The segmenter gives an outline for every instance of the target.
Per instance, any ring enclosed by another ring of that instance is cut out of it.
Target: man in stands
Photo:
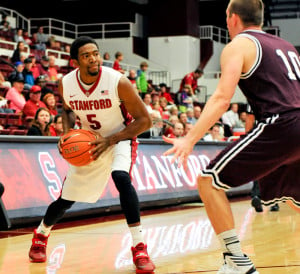
[[[190,86],[192,90],[194,96],[197,92],[198,86],[198,79],[203,75],[203,71],[201,69],[197,68],[196,70],[185,75],[181,82],[180,87],[179,93],[186,85]]]
[[[47,108],[43,101],[40,100],[41,96],[41,87],[36,85],[33,85],[30,90],[29,97],[29,99],[24,106],[23,111],[23,113],[25,120],[28,119],[33,119],[35,115],[37,110],[42,107]]]

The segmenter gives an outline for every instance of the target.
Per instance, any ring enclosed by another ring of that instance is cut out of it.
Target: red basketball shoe
[[[150,274],[154,273],[155,266],[153,262],[151,260],[148,254],[147,249],[147,245],[141,242],[134,247],[131,248],[133,257],[133,261],[136,267],[136,273],[139,274]]]
[[[29,257],[32,263],[33,262],[45,262],[47,259],[46,250],[48,238],[49,236],[48,237],[43,235],[44,234],[38,234],[35,228],[34,233],[32,240],[32,244],[29,253]]]

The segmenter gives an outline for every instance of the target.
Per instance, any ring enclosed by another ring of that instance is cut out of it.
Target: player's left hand
[[[184,169],[187,169],[187,162],[189,154],[192,152],[193,146],[185,137],[181,138],[170,138],[163,136],[163,140],[168,143],[173,144],[173,147],[166,151],[163,155],[166,156],[172,154],[174,154],[173,159],[172,157],[171,163],[174,163],[177,158],[178,160],[178,167],[182,167],[180,166],[183,165]]]
[[[99,134],[97,134],[97,136],[96,140],[91,142],[91,146],[95,146],[90,151],[91,156],[94,160],[98,159],[99,156],[110,146],[110,142],[108,138],[103,137]]]

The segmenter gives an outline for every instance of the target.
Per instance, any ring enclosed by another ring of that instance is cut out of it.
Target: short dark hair
[[[234,13],[238,15],[241,19],[244,25],[244,26],[248,26],[252,25],[261,26],[263,22],[264,6],[262,0],[246,0],[248,1],[240,0],[234,0],[232,1],[231,1],[228,7],[228,11],[230,16]]]
[[[97,49],[99,49],[98,45],[94,39],[88,36],[82,36],[75,39],[71,45],[70,52],[71,59],[79,60],[78,59],[78,54],[79,48],[87,44],[91,43],[96,45]]]
[[[200,74],[203,74],[203,70],[202,70],[198,68],[193,72]]]
[[[57,123],[58,119],[63,116],[59,115],[61,114],[56,114],[58,115],[55,115],[53,122],[56,123]]]

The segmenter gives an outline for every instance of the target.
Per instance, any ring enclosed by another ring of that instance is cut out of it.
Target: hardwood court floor
[[[123,218],[114,218],[110,219],[106,217],[77,222],[58,224],[51,234],[48,244],[48,259],[46,263],[33,264],[28,261],[28,250],[30,246],[32,236],[31,229],[21,229],[9,231],[10,237],[7,232],[0,232],[0,274],[38,274],[42,273],[53,274],[86,274],[103,273],[107,274],[118,273],[134,273],[130,250],[130,236]],[[148,243],[148,250],[157,266],[156,273],[216,273],[222,262],[217,239],[208,220],[203,207],[199,204],[187,204],[171,208],[148,211],[144,211],[142,216],[145,238]],[[231,203],[235,217],[237,231],[242,242],[244,251],[250,256],[261,274],[300,274],[300,215],[292,210],[286,204],[280,204],[280,212],[270,212],[265,207],[263,213],[256,213],[250,205],[250,199]]]

